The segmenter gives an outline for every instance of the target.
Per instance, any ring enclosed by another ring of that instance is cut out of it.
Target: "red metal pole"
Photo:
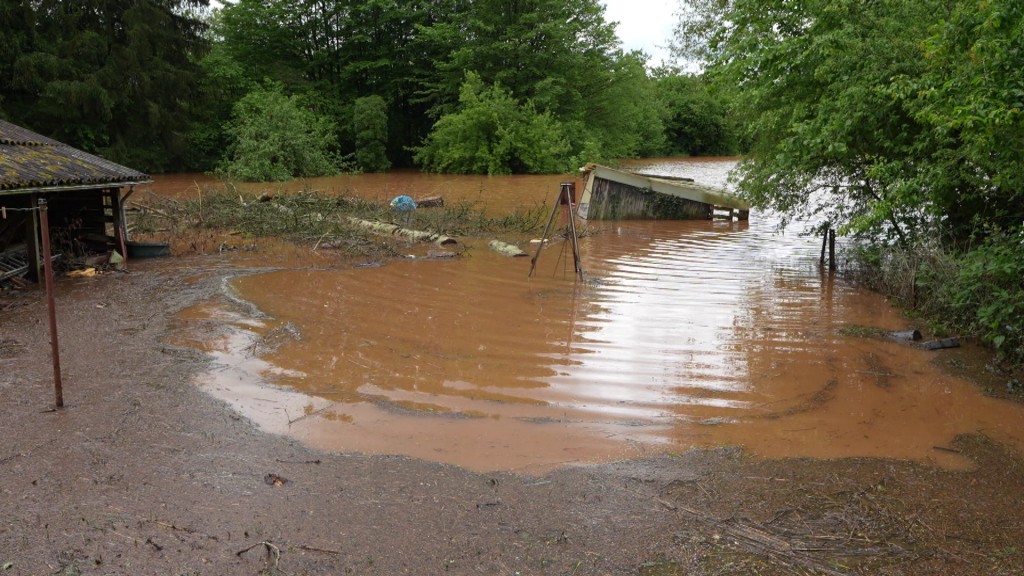
[[[48,221],[48,209],[45,199],[40,199],[38,203],[41,229],[43,254],[45,283],[47,294],[53,366],[54,372],[55,404],[58,409],[64,406],[63,400],[56,313],[56,308],[54,294],[54,283]]]

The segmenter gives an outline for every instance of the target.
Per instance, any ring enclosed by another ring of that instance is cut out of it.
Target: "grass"
[[[1024,285],[1020,282],[1024,274],[1024,229],[1014,231],[992,233],[970,246],[960,248],[943,246],[936,242],[907,247],[887,246],[858,246],[851,251],[852,273],[856,280],[888,296],[910,314],[924,319],[929,324],[929,331],[939,336],[953,334],[976,339],[994,349],[1001,360],[1012,370],[1024,368]]]
[[[474,204],[462,203],[398,213],[385,203],[326,195],[310,190],[281,195],[242,193],[229,184],[205,189],[193,199],[179,200],[153,195],[134,202],[133,233],[158,239],[172,237],[180,240],[191,238],[193,247],[210,245],[207,239],[211,234],[229,234],[251,241],[260,238],[278,238],[299,244],[320,245],[327,244],[352,256],[395,256],[399,240],[392,237],[382,243],[382,238],[353,225],[348,218],[391,222],[407,228],[458,237],[482,237],[498,234],[529,234],[540,230],[549,209],[543,206],[523,209],[497,217],[489,217]]]

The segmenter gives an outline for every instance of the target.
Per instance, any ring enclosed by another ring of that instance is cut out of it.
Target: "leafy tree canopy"
[[[719,85],[735,89],[736,105],[751,142],[751,157],[740,167],[739,186],[755,205],[774,208],[790,214],[820,214],[822,218],[878,239],[911,242],[916,235],[938,231],[953,239],[966,237],[983,222],[1021,222],[1022,153],[1020,106],[1024,101],[1020,74],[1024,6],[1013,0],[978,2],[963,0],[699,0],[691,4],[676,34],[680,53],[702,59]]]
[[[740,167],[739,186],[755,205],[794,214],[813,215],[864,235],[870,242],[858,246],[869,269],[880,270],[881,285],[912,296],[906,305],[919,306],[937,322],[990,343],[1005,357],[1024,363],[1024,292],[1020,280],[1024,265],[1024,76],[1024,2],[1009,0],[693,0],[677,32],[679,52],[702,59],[720,86],[732,87],[752,145],[751,155]],[[903,272],[908,281],[889,283]]]
[[[207,5],[207,0],[109,0],[82,2],[0,0],[0,16],[4,33],[0,45],[0,93],[9,119],[81,148],[145,170],[158,171],[183,166],[187,154],[189,105],[198,73],[194,58],[205,50],[204,26],[194,13]]]
[[[288,93],[301,94],[320,112],[335,117],[339,142],[344,149],[355,150],[357,137],[353,130],[354,101],[363,97],[379,95],[387,105],[387,156],[409,163],[408,148],[421,142],[434,121],[426,113],[431,105],[418,95],[424,79],[435,72],[437,62],[445,60],[450,47],[458,38],[435,38],[423,33],[438,21],[452,18],[462,10],[457,0],[240,0],[223,8],[215,27],[229,57],[240,64],[251,79],[270,78],[282,84]]]
[[[726,94],[720,90],[712,90],[701,76],[669,73],[657,78],[655,91],[664,109],[664,123],[666,143],[665,150],[668,154],[703,155],[726,155],[735,153],[738,146],[736,133],[738,129],[733,122]]]
[[[417,150],[415,159],[428,169],[439,172],[500,174],[561,172],[570,169],[570,148],[561,126],[549,112],[538,112],[532,103],[519,104],[510,92],[499,85],[486,86],[477,74],[468,73],[460,94],[460,105],[457,111],[446,115],[439,120],[422,147]]]
[[[303,108],[297,96],[286,96],[279,85],[255,88],[235,105],[232,121],[228,128],[231,143],[226,158],[218,170],[227,177],[245,181],[282,181],[297,177],[315,177],[338,173],[338,163],[331,151],[335,142],[332,122],[327,118]]]
[[[573,135],[568,152],[559,165],[584,152],[591,161],[661,152],[664,148],[661,104],[647,75],[642,55],[622,53],[612,24],[605,22],[603,6],[595,0],[534,0],[511,2],[504,0],[340,0],[272,1],[241,0],[224,8],[216,28],[223,39],[229,56],[244,67],[251,78],[269,77],[284,84],[287,91],[317,101],[316,110],[336,118],[341,149],[359,153],[355,102],[364,97],[380,96],[386,104],[387,133],[386,156],[400,165],[411,163],[410,151],[418,149],[439,120],[466,107],[460,97],[467,72],[473,72],[485,86],[499,86],[519,105],[550,116]]]
[[[238,135],[229,133],[235,104],[267,78],[281,86],[281,95],[296,96],[300,108],[331,121],[334,152],[359,155],[366,169],[413,165],[414,151],[427,144],[427,137],[447,114],[463,114],[467,106],[460,98],[467,71],[476,74],[485,87],[498,87],[534,125],[551,124],[554,150],[569,145],[557,162],[512,162],[500,170],[536,170],[549,166],[670,152],[664,122],[672,124],[671,141],[678,143],[685,118],[682,101],[663,97],[646,70],[644,54],[623,52],[598,0],[234,0],[211,12],[205,0],[99,0],[83,2],[0,0],[0,115],[84,149],[150,172],[215,168]],[[528,154],[518,142],[519,158],[552,151],[547,144]],[[690,133],[707,138],[710,132],[701,128]]]
[[[368,96],[356,100],[354,106],[354,130],[356,142],[355,161],[363,171],[378,172],[386,170],[391,166],[386,152],[387,134],[387,111],[385,101],[379,96]]]

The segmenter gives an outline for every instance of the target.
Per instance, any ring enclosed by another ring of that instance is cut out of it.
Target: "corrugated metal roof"
[[[142,182],[151,180],[147,175],[69,146],[0,119],[0,191],[6,192],[25,189],[52,188],[77,188],[82,186]]]

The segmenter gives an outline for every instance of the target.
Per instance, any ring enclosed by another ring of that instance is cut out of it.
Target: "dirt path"
[[[405,458],[322,453],[262,432],[190,384],[190,377],[207,363],[201,354],[167,344],[164,338],[177,311],[214,293],[224,272],[211,271],[197,279],[172,271],[138,271],[78,281],[62,280],[59,285],[60,331],[67,409],[54,413],[44,299],[38,291],[0,301],[0,575],[161,574],[173,575],[342,574],[849,574],[1019,574],[1024,572],[1024,467],[1021,459],[980,435],[960,438],[954,445],[978,464],[971,472],[951,472],[898,461],[854,459],[757,461],[732,448],[561,470],[542,477],[470,473],[459,468]]]

